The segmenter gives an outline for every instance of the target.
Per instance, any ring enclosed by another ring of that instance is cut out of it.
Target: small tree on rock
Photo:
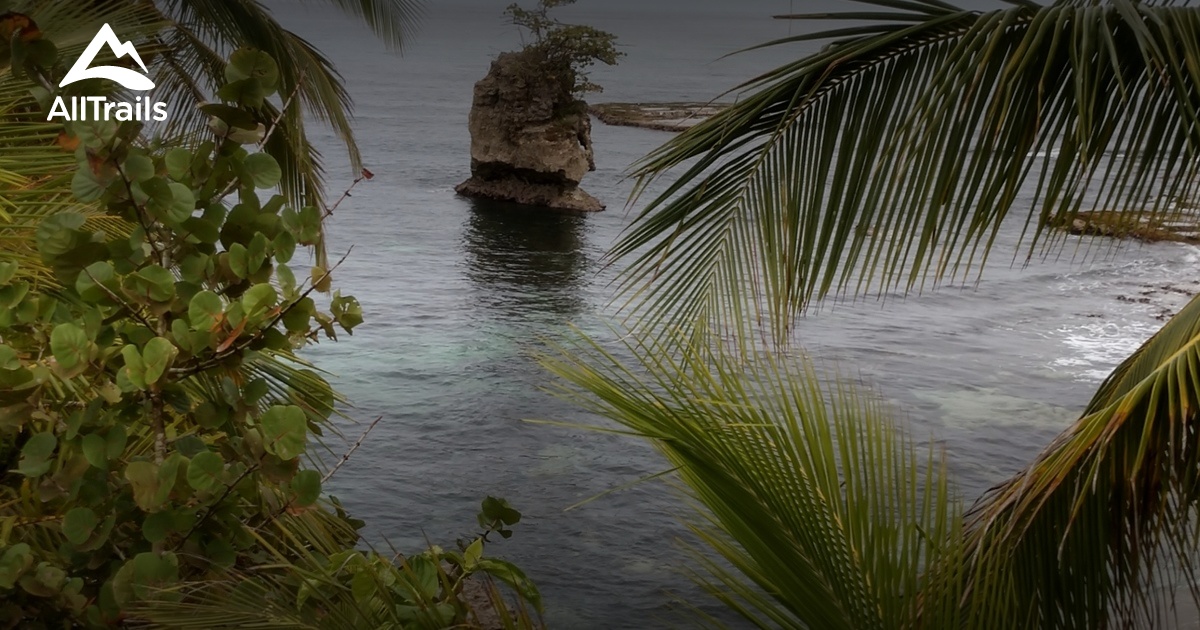
[[[615,65],[624,54],[616,49],[616,35],[590,26],[566,24],[549,15],[551,10],[561,6],[574,4],[576,0],[539,0],[535,8],[526,9],[514,2],[505,11],[505,15],[517,26],[530,36],[522,51],[532,62],[538,65],[537,71],[545,73],[560,80],[565,90],[580,97],[590,92],[601,92],[602,88],[588,79],[588,69],[598,62],[608,65]]]

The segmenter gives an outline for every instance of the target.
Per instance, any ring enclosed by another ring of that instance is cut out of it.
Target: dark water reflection
[[[592,265],[586,253],[585,233],[586,217],[574,214],[554,212],[511,203],[472,200],[470,213],[463,227],[462,244],[465,274],[475,288],[478,299],[492,315],[501,318],[528,315],[532,312],[557,319],[569,318],[582,312],[588,305],[581,293]]]

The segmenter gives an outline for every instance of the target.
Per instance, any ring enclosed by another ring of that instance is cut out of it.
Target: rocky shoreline
[[[1107,211],[1080,211],[1070,223],[1061,227],[1072,234],[1090,236],[1104,236],[1116,238],[1129,238],[1147,242],[1176,242],[1190,244],[1200,244],[1200,211],[1188,209],[1160,215],[1155,217],[1141,216],[1125,212]]]
[[[703,102],[661,102],[657,103],[603,103],[590,105],[588,112],[602,122],[609,125],[634,127],[671,132],[679,132],[706,120],[724,109],[727,105],[719,103]]]

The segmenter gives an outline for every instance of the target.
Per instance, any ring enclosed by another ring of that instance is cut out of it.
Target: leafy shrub
[[[61,68],[52,43],[22,44],[39,55],[21,54],[23,75],[0,84],[6,98],[19,90],[6,122],[49,129],[21,148],[29,155],[74,155],[74,166],[25,186],[23,208],[41,217],[28,234],[9,228],[0,262],[0,450],[5,472],[0,473],[0,626],[78,625],[106,627],[182,610],[202,610],[213,594],[266,594],[287,600],[289,613],[323,618],[335,605],[341,613],[320,627],[358,627],[382,606],[396,626],[430,628],[463,623],[470,611],[459,599],[463,581],[475,573],[492,573],[534,603],[538,593],[515,566],[482,556],[487,531],[452,552],[436,548],[403,560],[354,549],[361,525],[321,492],[325,476],[307,447],[327,433],[339,397],[322,377],[294,354],[305,345],[353,331],[364,319],[359,301],[332,290],[332,268],[299,264],[297,255],[320,246],[326,210],[290,207],[275,190],[283,169],[263,148],[280,120],[260,122],[265,103],[278,88],[278,67],[268,55],[249,48],[232,53],[220,102],[201,106],[211,118],[209,137],[148,141],[140,123],[108,121],[66,122],[59,131],[44,118],[53,97],[105,86],[86,81],[51,94]]]
[[[539,71],[558,80],[565,91],[580,96],[590,92],[601,92],[602,88],[588,79],[588,69],[598,62],[614,66],[624,54],[616,50],[616,35],[589,26],[565,24],[550,16],[549,12],[554,8],[574,4],[575,0],[538,0],[536,8],[526,9],[515,3],[510,5],[505,11],[505,15],[511,19],[512,23],[530,35],[533,40],[526,43],[523,53],[537,65]]]

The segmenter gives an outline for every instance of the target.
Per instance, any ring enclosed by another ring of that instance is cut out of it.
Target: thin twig
[[[156,254],[161,258],[164,254],[152,236],[150,226],[147,222],[142,209],[135,201],[131,183],[121,167],[114,159],[113,164],[125,185],[126,190],[129,197],[129,202],[135,213],[141,226],[145,233],[145,237],[147,241]]]
[[[322,477],[322,483],[327,482],[350,458],[357,449],[361,446],[368,435],[382,419],[384,416],[379,416],[367,428],[347,452],[343,454],[337,464]]]
[[[322,215],[322,220],[331,216],[344,200],[351,197],[351,192],[358,184],[364,180],[371,180],[375,175],[369,170],[364,168],[358,178],[354,179],[350,186],[345,190],[340,198],[331,206],[327,208],[326,212]]]
[[[353,249],[352,245],[339,261],[333,267],[328,270],[297,298],[280,311],[273,319],[261,328],[252,336],[240,343],[214,355],[208,359],[190,367],[172,368],[170,372],[173,375],[181,375],[185,378],[216,366],[229,357],[242,351],[265,335],[266,331],[273,328],[288,313],[307,297],[345,261]]]
[[[175,549],[181,548],[194,533],[199,530],[216,510],[216,509],[234,490],[242,481],[261,467],[262,460],[266,457],[265,452],[253,466],[248,467],[240,476],[227,486],[222,495],[214,502],[209,507],[201,518],[194,524],[180,541],[175,545]]]
[[[305,75],[302,73],[294,89],[288,97],[283,103],[278,113],[271,122],[271,125],[266,130],[262,139],[257,143],[257,147],[262,150],[266,143],[274,132],[278,127],[288,108],[304,82]],[[233,190],[239,180],[235,175],[215,198],[217,200],[221,200]]]
[[[114,292],[95,278],[91,272],[85,268],[81,271],[84,273],[113,300],[119,305],[130,313],[131,316],[148,329],[154,330],[154,326],[139,311],[135,309]]]
[[[287,99],[283,102],[279,113],[272,122],[271,126],[267,130],[265,135],[258,145],[260,149],[265,146],[275,130],[279,125],[279,123],[289,107],[291,103],[303,84],[307,74],[302,72],[293,91],[289,95]]]

